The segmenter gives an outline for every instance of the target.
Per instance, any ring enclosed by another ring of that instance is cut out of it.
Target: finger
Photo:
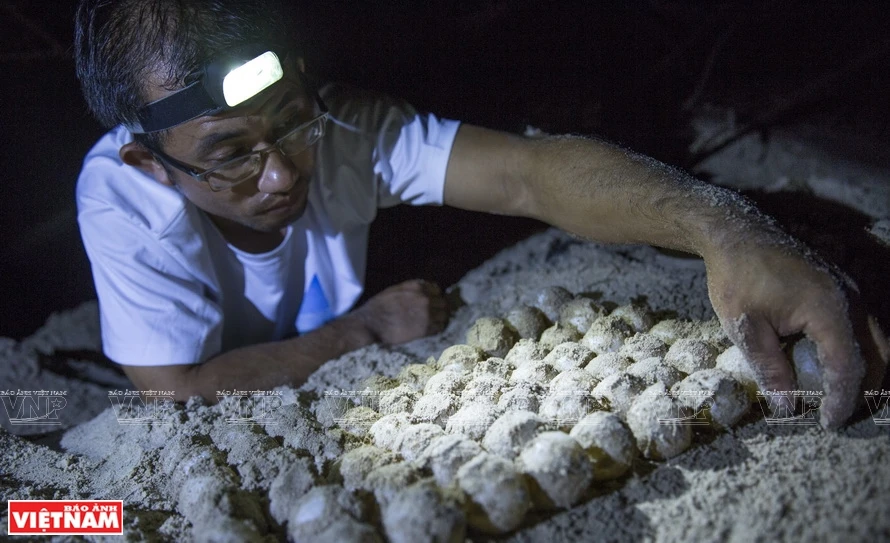
[[[427,328],[428,330],[428,334],[435,334],[439,333],[444,330],[446,326],[448,321],[447,314],[444,315],[438,314],[434,315],[429,319]]]
[[[429,308],[434,311],[438,311],[447,312],[448,308],[446,300],[443,298],[430,298],[428,301]]]
[[[758,386],[763,391],[791,391],[797,387],[792,367],[782,350],[778,335],[772,325],[764,317],[742,314],[742,316],[730,323],[730,337],[751,363]],[[786,396],[778,396],[770,403],[774,411],[784,410],[789,413],[794,409],[792,400]]]
[[[448,322],[449,318],[449,313],[445,307],[440,308],[435,308],[430,311],[430,319],[443,326]]]
[[[869,314],[866,318],[868,331],[867,338],[867,346],[863,347],[863,354],[865,357],[867,365],[867,371],[865,382],[869,388],[884,388],[883,383],[885,377],[889,377],[887,371],[890,364],[890,339],[874,317]]]
[[[846,305],[841,294],[837,293],[835,303],[828,306],[823,306],[813,313],[804,328],[804,332],[816,345],[819,359],[823,374],[822,379],[825,395],[822,404],[820,421],[825,428],[837,428],[847,420],[855,409],[865,371],[865,364],[855,339],[852,323],[846,316]]]
[[[434,297],[441,297],[442,293],[441,289],[437,283],[431,281],[425,280],[418,280],[420,284],[422,291],[429,296]]]
[[[887,337],[876,319],[871,315],[865,314],[864,305],[857,299],[851,296],[851,315],[853,330],[860,347],[863,360],[865,364],[865,376],[861,387],[868,389],[883,388],[883,382],[890,359],[890,344]]]
[[[430,312],[445,313],[449,313],[450,309],[447,301],[441,291],[423,292],[424,296],[425,295],[428,308]]]
[[[447,310],[443,308],[432,312],[432,317],[438,321],[443,323],[448,322],[450,314]]]
[[[388,290],[390,289],[399,291],[418,292],[425,293],[427,287],[424,286],[424,280],[420,279],[409,279],[391,286]]]
[[[438,322],[430,321],[428,326],[428,330],[427,335],[433,335],[441,333],[445,328],[446,323],[442,322]]]

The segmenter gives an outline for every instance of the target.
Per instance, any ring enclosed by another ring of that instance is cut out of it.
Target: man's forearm
[[[305,382],[309,375],[325,362],[348,352],[373,343],[375,339],[360,314],[354,312],[330,322],[316,330],[295,338],[243,347],[219,355],[202,364],[191,367],[188,372],[186,391],[177,394],[178,400],[198,394],[208,400],[214,400],[218,390],[267,390],[282,385],[297,386]]]
[[[218,355],[203,363],[153,366],[122,366],[127,375],[140,390],[172,390],[177,401],[184,401],[196,395],[215,402],[218,390],[268,390],[281,385],[299,386],[325,362],[371,343],[395,344],[407,342],[443,330],[448,318],[447,306],[438,286],[423,280],[410,280],[392,286],[370,298],[364,305],[316,330],[292,339],[243,347]]]
[[[652,159],[603,142],[576,137],[556,137],[529,142],[528,162],[522,169],[524,190],[523,213],[587,238],[606,242],[650,244],[690,252],[704,256],[710,251],[723,249],[746,238],[777,232],[768,219],[735,192],[710,185]]]

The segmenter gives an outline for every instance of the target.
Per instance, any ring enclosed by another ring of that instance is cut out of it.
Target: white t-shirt
[[[379,208],[399,204],[442,204],[446,166],[459,123],[416,113],[407,103],[329,85],[321,92],[333,116],[317,149],[316,170],[311,182],[306,213],[288,228],[283,242],[269,253],[249,254],[228,244],[204,212],[195,207],[175,188],[164,186],[135,168],[122,163],[118,149],[133,138],[122,126],[109,132],[88,152],[77,185],[78,222],[92,269],[100,307],[103,348],[109,358],[124,365],[160,365],[200,363],[217,354],[239,347],[289,337],[315,328],[350,309],[363,291],[369,226]]]

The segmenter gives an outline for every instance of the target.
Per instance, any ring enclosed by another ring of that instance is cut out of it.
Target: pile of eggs
[[[658,461],[676,456],[691,447],[694,428],[730,428],[749,411],[757,391],[752,368],[736,346],[732,348],[718,321],[659,320],[645,304],[637,303],[607,309],[607,305],[583,295],[576,296],[561,287],[549,287],[538,294],[535,305],[521,305],[502,317],[479,318],[466,333],[466,343],[449,347],[436,359],[404,367],[396,378],[375,376],[363,382],[363,391],[333,420],[346,437],[346,451],[335,464],[336,491],[318,487],[300,500],[315,499],[317,511],[348,510],[355,495],[373,496],[375,513],[361,517],[342,513],[359,536],[368,537],[371,525],[380,526],[390,541],[463,541],[467,527],[486,534],[503,534],[521,527],[528,514],[568,508],[592,495],[600,483],[625,476],[637,456]],[[309,537],[291,514],[290,535]],[[339,528],[338,537],[349,539],[346,528]]]

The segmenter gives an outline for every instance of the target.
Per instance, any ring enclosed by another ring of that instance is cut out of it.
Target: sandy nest
[[[327,363],[300,391],[281,389],[283,401],[294,404],[277,409],[275,422],[255,425],[231,425],[222,407],[207,407],[194,402],[176,411],[169,424],[121,425],[108,405],[107,393],[95,384],[91,389],[70,376],[48,386],[69,389],[69,403],[86,412],[71,414],[77,418],[94,417],[67,430],[57,451],[3,432],[2,474],[4,499],[88,497],[125,500],[127,531],[134,539],[148,538],[158,529],[163,536],[183,540],[209,536],[204,523],[221,514],[256,527],[256,533],[278,538],[285,534],[269,512],[269,506],[297,502],[301,492],[322,484],[339,457],[350,447],[331,425],[313,413],[313,400],[328,391],[355,390],[371,375],[397,376],[404,367],[438,356],[450,345],[464,343],[467,331],[480,316],[505,315],[518,304],[526,303],[543,288],[558,285],[574,293],[587,292],[621,305],[643,296],[654,312],[674,312],[677,317],[698,320],[711,319],[701,261],[671,258],[645,247],[607,247],[580,242],[551,230],[508,249],[456,285],[468,305],[458,310],[444,334],[390,349],[372,346]],[[885,494],[890,480],[890,427],[878,425],[868,416],[834,434],[813,426],[771,426],[754,408],[747,419],[728,432],[697,432],[691,449],[666,461],[656,462],[637,457],[630,475],[598,484],[593,496],[567,510],[528,513],[521,528],[507,538],[534,541],[556,538],[689,540],[770,538],[819,540],[875,538],[890,533]],[[190,502],[184,489],[202,483],[198,497],[227,501],[212,512]],[[295,462],[314,472],[314,479],[303,486],[284,477]],[[57,320],[95,319],[95,312],[88,306]],[[410,482],[423,476],[392,470],[391,476]],[[21,355],[28,342],[7,349]],[[29,382],[39,382],[40,375],[30,375]],[[471,538],[488,537],[470,530]],[[295,489],[288,495],[280,487]]]
[[[121,424],[119,418],[146,414],[110,408],[108,390],[128,388],[127,380],[83,354],[100,347],[95,303],[53,316],[44,328],[23,342],[0,340],[4,392],[39,389],[68,391],[53,435],[46,426],[11,425],[5,416],[0,434],[0,489],[4,499],[123,499],[126,535],[133,540],[375,540],[404,540],[435,534],[443,538],[462,534],[466,515],[480,513],[466,502],[466,492],[479,492],[475,472],[501,482],[524,513],[519,527],[496,537],[472,524],[465,533],[470,540],[505,539],[514,541],[609,540],[793,540],[798,541],[883,540],[890,538],[887,494],[890,483],[890,426],[878,424],[865,408],[845,429],[829,433],[817,425],[777,425],[766,422],[758,404],[728,430],[696,429],[690,449],[664,461],[637,454],[623,476],[594,482],[572,507],[539,507],[532,487],[528,496],[513,471],[529,459],[518,451],[540,426],[531,412],[509,427],[517,446],[504,448],[519,461],[484,456],[485,439],[461,437],[446,417],[406,433],[406,417],[425,395],[424,386],[439,368],[432,364],[450,346],[467,343],[468,332],[480,318],[503,318],[518,306],[540,306],[539,293],[556,285],[608,309],[644,301],[658,319],[676,318],[702,324],[715,318],[707,297],[704,266],[700,260],[671,257],[647,247],[604,246],[580,241],[551,229],[502,252],[452,286],[451,298],[464,300],[443,334],[392,348],[371,346],[326,363],[301,389],[276,388],[272,409],[250,424],[234,424],[233,405],[206,406],[197,401],[164,410],[163,423]],[[543,360],[529,362],[507,352],[480,356],[486,369],[461,373],[460,364],[479,364],[468,350],[450,359],[451,371],[463,376],[461,393],[470,406],[495,405],[519,365],[523,375],[567,375],[558,386],[587,386],[575,349],[550,358],[559,368]],[[383,413],[358,409],[346,420],[328,399],[333,393],[370,388],[398,391],[385,405],[394,413],[373,427]],[[403,514],[412,503],[440,513],[429,519]],[[653,341],[631,341],[637,352],[663,353]],[[488,520],[501,527],[514,522],[509,511],[498,511]],[[437,399],[458,393],[435,381]],[[609,362],[623,368],[617,354]],[[583,318],[583,306],[571,318]],[[472,457],[479,460],[459,471]]]

